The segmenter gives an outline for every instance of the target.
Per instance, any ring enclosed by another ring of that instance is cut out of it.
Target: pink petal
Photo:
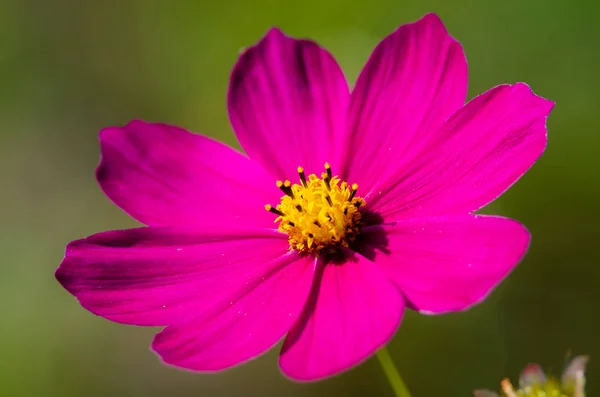
[[[563,373],[561,377],[561,383],[563,390],[571,392],[575,392],[578,387],[583,388],[585,381],[584,377],[589,358],[588,356],[579,355],[574,357],[569,363]]]
[[[56,272],[57,279],[88,310],[113,321],[139,325],[162,325],[183,323],[230,307],[230,302],[234,302],[249,294],[268,277],[272,277],[284,268],[289,269],[298,256],[288,252],[288,243],[284,235],[272,230],[248,229],[226,230],[215,228],[211,230],[200,230],[151,227],[101,233],[71,243],[67,246],[65,258]],[[290,301],[289,311],[293,313],[296,302]]]
[[[100,134],[102,160],[97,170],[97,178],[104,192],[122,209],[141,222],[150,225],[177,226],[196,226],[218,223],[250,224],[273,228],[273,216],[263,209],[265,204],[276,204],[281,194],[275,186],[274,180],[257,164],[236,151],[212,139],[191,133],[175,126],[134,121],[125,126],[104,129]]]
[[[359,77],[355,90],[352,94],[349,117],[351,138],[348,143],[342,175],[350,182],[357,182],[365,194],[374,187],[376,182],[389,173],[407,167],[433,137],[437,127],[465,103],[467,88],[467,64],[461,45],[449,35],[440,19],[434,14],[428,14],[419,21],[402,26],[386,38],[377,46]]]
[[[280,366],[285,375],[297,380],[315,380],[336,374],[360,363],[389,341],[399,326],[404,310],[404,301],[398,290],[375,264],[360,255],[356,254],[344,264],[329,264],[318,267],[312,292],[304,312],[285,340],[280,359]]]
[[[467,309],[483,300],[510,272],[525,254],[529,241],[529,234],[521,224],[511,219],[485,216],[464,215],[402,221],[394,224],[368,227],[363,229],[366,236],[378,241],[381,247],[374,260],[397,285],[415,310],[428,314],[436,314]]]
[[[545,385],[547,381],[547,377],[539,364],[534,363],[530,363],[524,368],[520,374],[519,383],[519,388],[530,387],[537,385]]]
[[[153,349],[167,364],[198,371],[213,371],[225,369],[253,358],[269,349],[288,332],[300,314],[308,296],[314,272],[314,262],[308,257],[301,257],[294,251],[290,251],[278,264],[262,277],[260,282],[246,288],[245,294],[233,300],[226,307],[203,316],[192,322],[168,327],[156,336],[153,343]],[[264,267],[260,262],[256,261],[253,266]]]
[[[271,29],[257,45],[249,48],[241,55],[231,77],[228,99],[229,113],[232,125],[241,144],[251,158],[259,162],[278,179],[297,178],[297,167],[302,166],[310,173],[321,172],[326,161],[335,165],[339,154],[337,145],[343,144],[345,118],[349,99],[349,89],[340,68],[330,54],[313,42],[289,38],[276,29]]]
[[[499,196],[529,169],[544,150],[547,139],[546,120],[553,106],[553,102],[535,95],[526,84],[520,84],[499,86],[475,98],[443,125],[437,135],[437,140],[405,169],[400,169],[379,187],[368,203],[388,220],[405,219],[413,217],[473,212]]]

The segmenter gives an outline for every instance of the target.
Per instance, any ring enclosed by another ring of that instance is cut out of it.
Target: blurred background
[[[290,34],[316,39],[337,57],[348,77],[353,82],[374,46],[398,25],[418,19],[428,11],[436,11],[466,50],[470,71],[469,97],[502,83],[525,81],[539,94],[558,103],[549,120],[549,149],[522,181],[484,211],[516,218],[526,224],[534,236],[528,257],[485,303],[465,313],[434,317],[409,313],[389,348],[414,396],[469,396],[475,387],[497,388],[502,376],[515,378],[527,362],[539,362],[559,375],[569,351],[592,355],[588,376],[588,396],[600,395],[600,225],[600,29],[598,4],[592,1],[508,0],[497,2],[307,0],[303,1],[150,1],[0,0],[0,168],[2,185],[0,199],[0,397],[11,396],[278,396],[393,396],[376,360],[336,378],[314,384],[295,384],[284,379],[277,370],[276,351],[239,368],[216,375],[189,374],[163,366],[147,348],[156,330],[114,324],[87,313],[52,277],[67,242],[100,231],[137,225],[103,196],[93,177],[99,154],[97,131],[135,118],[172,123],[237,145],[226,115],[225,100],[228,77],[240,49],[257,41],[269,26],[278,25]]]

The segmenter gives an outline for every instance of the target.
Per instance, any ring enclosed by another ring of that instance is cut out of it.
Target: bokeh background
[[[255,42],[273,24],[291,34],[313,38],[331,50],[353,82],[374,45],[398,26],[435,10],[465,48],[470,68],[470,97],[500,83],[526,81],[537,93],[558,103],[549,120],[549,148],[542,158],[522,180],[486,210],[524,221],[534,236],[528,257],[485,303],[467,312],[433,318],[410,313],[389,347],[414,396],[469,396],[475,387],[495,388],[503,376],[515,377],[526,362],[537,361],[559,374],[569,351],[592,355],[588,376],[589,396],[600,395],[600,248],[600,36],[599,9],[595,2],[539,0],[467,1],[352,1],[334,0],[276,1],[150,1],[0,0],[0,309],[0,397],[103,396],[340,396],[393,395],[375,360],[336,378],[314,384],[295,384],[284,379],[278,372],[275,352],[239,368],[217,375],[190,374],[162,366],[148,349],[154,330],[114,324],[89,314],[53,279],[67,241],[100,231],[137,225],[104,197],[93,178],[99,152],[97,131],[136,118],[177,124],[237,145],[226,116],[225,99],[228,76],[240,49]]]

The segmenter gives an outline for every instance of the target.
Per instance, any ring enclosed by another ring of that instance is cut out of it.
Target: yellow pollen
[[[275,207],[266,204],[265,209],[277,216],[274,222],[279,222],[278,230],[289,235],[290,248],[298,251],[319,254],[325,249],[334,251],[340,247],[349,247],[355,240],[360,230],[362,215],[358,208],[365,206],[364,198],[356,197],[358,185],[341,181],[337,176],[333,176],[329,163],[325,163],[325,171],[320,178],[313,174],[306,176],[302,167],[297,168],[301,184],[293,184],[289,181],[277,181],[276,185],[284,194],[279,205]]]

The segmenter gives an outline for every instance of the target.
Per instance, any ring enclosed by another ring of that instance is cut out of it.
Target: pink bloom
[[[285,338],[280,357],[281,371],[295,380],[313,380],[333,375],[362,362],[391,339],[399,325],[406,307],[429,315],[464,310],[482,301],[522,258],[530,242],[527,230],[515,220],[472,214],[500,195],[530,168],[546,147],[546,119],[554,103],[535,95],[525,83],[498,86],[466,103],[467,67],[462,47],[447,32],[437,16],[430,14],[415,23],[402,26],[378,45],[351,92],[333,56],[311,41],[291,39],[275,29],[242,54],[232,74],[228,98],[230,121],[247,156],[218,142],[173,126],[138,121],[100,131],[102,160],[97,170],[98,181],[110,200],[147,227],[101,233],[70,243],[55,277],[87,310],[113,321],[144,326],[168,326],[153,340],[153,350],[168,364],[196,371],[220,371],[254,358]]]
[[[585,372],[589,357],[579,355],[570,360],[560,379],[551,376],[547,376],[539,365],[532,363],[527,365],[520,375],[518,387],[516,391],[509,379],[505,378],[501,383],[502,395],[508,397],[525,397],[548,396],[573,397],[585,397]],[[485,389],[474,390],[474,397],[501,397],[496,392]]]

